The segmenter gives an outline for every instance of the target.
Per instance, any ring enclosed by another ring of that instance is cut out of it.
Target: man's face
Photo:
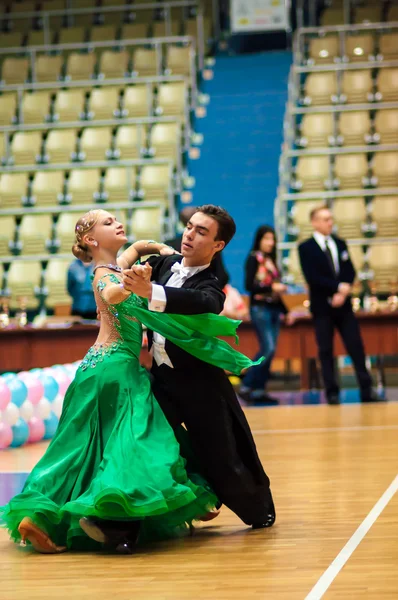
[[[331,235],[333,228],[333,217],[331,211],[327,209],[323,209],[318,211],[312,220],[312,224],[315,230],[324,235],[327,236]]]
[[[215,253],[221,250],[226,244],[222,241],[216,241],[218,230],[218,224],[216,220],[211,217],[200,212],[196,212],[189,221],[184,231],[182,239],[181,251],[186,264],[191,263],[187,266],[204,265],[210,263]]]

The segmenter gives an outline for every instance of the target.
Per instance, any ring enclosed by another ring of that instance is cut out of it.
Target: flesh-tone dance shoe
[[[198,520],[203,522],[207,522],[212,520],[214,519],[220,514],[221,510],[222,509],[214,509],[201,516],[200,516]]]
[[[32,520],[28,517],[25,517],[18,526],[18,530],[21,536],[21,546],[26,546],[26,539],[30,542],[35,550],[40,553],[49,554],[57,554],[65,552],[67,550],[66,546],[57,546],[44,531],[34,524]]]

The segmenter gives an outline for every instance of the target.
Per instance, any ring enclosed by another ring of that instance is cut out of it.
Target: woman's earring
[[[94,240],[93,245],[97,247],[98,246],[98,242],[96,240],[95,242]]]

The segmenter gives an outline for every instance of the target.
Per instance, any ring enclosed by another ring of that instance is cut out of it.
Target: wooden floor
[[[0,600],[44,600],[55,598],[59,600],[189,600],[304,599],[390,485],[398,473],[398,402],[380,405],[306,406],[251,409],[247,412],[264,466],[270,476],[277,510],[277,523],[272,529],[252,531],[243,525],[236,516],[224,508],[219,518],[210,524],[199,527],[193,537],[146,548],[132,556],[122,556],[68,553],[57,556],[42,556],[9,543],[5,533],[0,531]],[[325,593],[325,599],[351,599],[398,600],[398,494],[395,494]],[[43,452],[45,445],[0,453],[0,472],[29,470]]]

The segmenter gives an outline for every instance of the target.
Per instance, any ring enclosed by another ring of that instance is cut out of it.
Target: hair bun
[[[92,258],[91,254],[88,248],[85,248],[77,242],[72,246],[72,252],[75,257],[86,263],[91,262]]]

